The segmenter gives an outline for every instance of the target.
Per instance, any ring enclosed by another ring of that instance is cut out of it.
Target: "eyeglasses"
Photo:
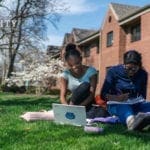
[[[125,69],[128,71],[137,72],[139,70],[139,66],[129,66],[125,65]]]

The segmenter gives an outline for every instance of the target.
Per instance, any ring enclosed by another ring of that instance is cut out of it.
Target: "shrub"
[[[48,93],[51,95],[59,95],[60,93],[60,89],[51,89]]]
[[[10,87],[5,84],[3,85],[1,85],[1,91],[3,92],[7,92],[20,93],[25,93],[26,89],[25,90],[25,86],[23,86],[19,87],[15,85],[10,86]]]
[[[34,86],[29,86],[26,90],[26,94],[36,94],[36,87]]]

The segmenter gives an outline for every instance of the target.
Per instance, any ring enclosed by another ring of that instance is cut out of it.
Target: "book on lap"
[[[146,100],[142,97],[136,97],[138,98],[129,99],[125,101],[108,101],[107,104],[130,104],[131,105],[143,102]]]

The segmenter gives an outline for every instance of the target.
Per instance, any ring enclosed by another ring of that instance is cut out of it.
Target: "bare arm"
[[[67,80],[62,77],[61,76],[60,83],[61,81],[60,94],[60,100],[62,104],[67,104],[66,96],[67,94]]]
[[[79,104],[85,106],[86,106],[92,102],[94,100],[96,87],[97,83],[97,75],[93,75],[92,77],[91,75],[90,82],[90,86],[91,84],[90,89],[90,95],[81,103]]]

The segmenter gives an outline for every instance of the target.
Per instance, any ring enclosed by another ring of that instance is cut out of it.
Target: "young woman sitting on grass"
[[[102,117],[108,116],[108,114],[106,110],[101,107],[95,107],[91,105],[95,103],[95,93],[97,82],[97,72],[95,68],[90,66],[83,65],[82,62],[82,57],[80,53],[76,48],[76,45],[72,44],[68,44],[66,47],[66,51],[64,56],[67,64],[67,68],[61,75],[61,90],[60,99],[62,104],[81,105],[86,107],[87,114],[87,118]],[[69,99],[67,99],[67,90],[71,91],[71,98]]]
[[[61,75],[61,87],[60,92],[61,90],[60,99],[62,104],[81,105],[86,106],[86,109],[89,110],[92,104],[93,103],[94,103],[95,92],[97,81],[97,72],[95,68],[83,65],[82,64],[82,58],[80,52],[77,50],[75,45],[71,44],[69,44],[68,46],[67,44],[65,55],[65,60],[67,64],[67,68]],[[66,98],[67,92],[67,90],[71,91],[72,95],[70,99],[69,100]]]
[[[93,67],[87,66],[82,64],[82,58],[80,52],[76,49],[76,45],[72,44],[68,44],[66,47],[64,57],[67,65],[67,69],[61,74],[60,80],[61,84],[60,93],[60,101],[62,104],[75,105],[79,105],[84,106],[86,107],[87,117],[87,118],[102,117],[108,116],[108,114],[106,110],[101,107],[95,107],[91,105],[94,103],[95,103],[95,91],[97,83],[97,72],[95,68]],[[54,118],[53,111],[49,111],[48,113],[46,112],[40,113],[43,115],[45,114],[50,115],[48,120],[53,120]],[[71,93],[71,96],[68,100],[67,97],[67,93],[68,89]],[[33,114],[36,115],[36,112]]]
[[[104,100],[109,101],[126,101],[129,97],[132,101],[133,98],[137,98],[138,96],[142,96],[145,100],[146,98],[147,78],[147,73],[142,67],[142,59],[141,54],[134,50],[130,50],[124,54],[124,64],[119,65],[111,67],[108,72],[105,79],[101,92],[101,96]],[[150,111],[150,102],[148,102],[144,101],[136,104],[131,105],[129,104],[108,104],[107,109],[108,107],[109,114],[118,116],[119,118],[122,123],[126,124],[129,130],[142,130],[145,126],[150,124],[150,113],[146,113]]]

